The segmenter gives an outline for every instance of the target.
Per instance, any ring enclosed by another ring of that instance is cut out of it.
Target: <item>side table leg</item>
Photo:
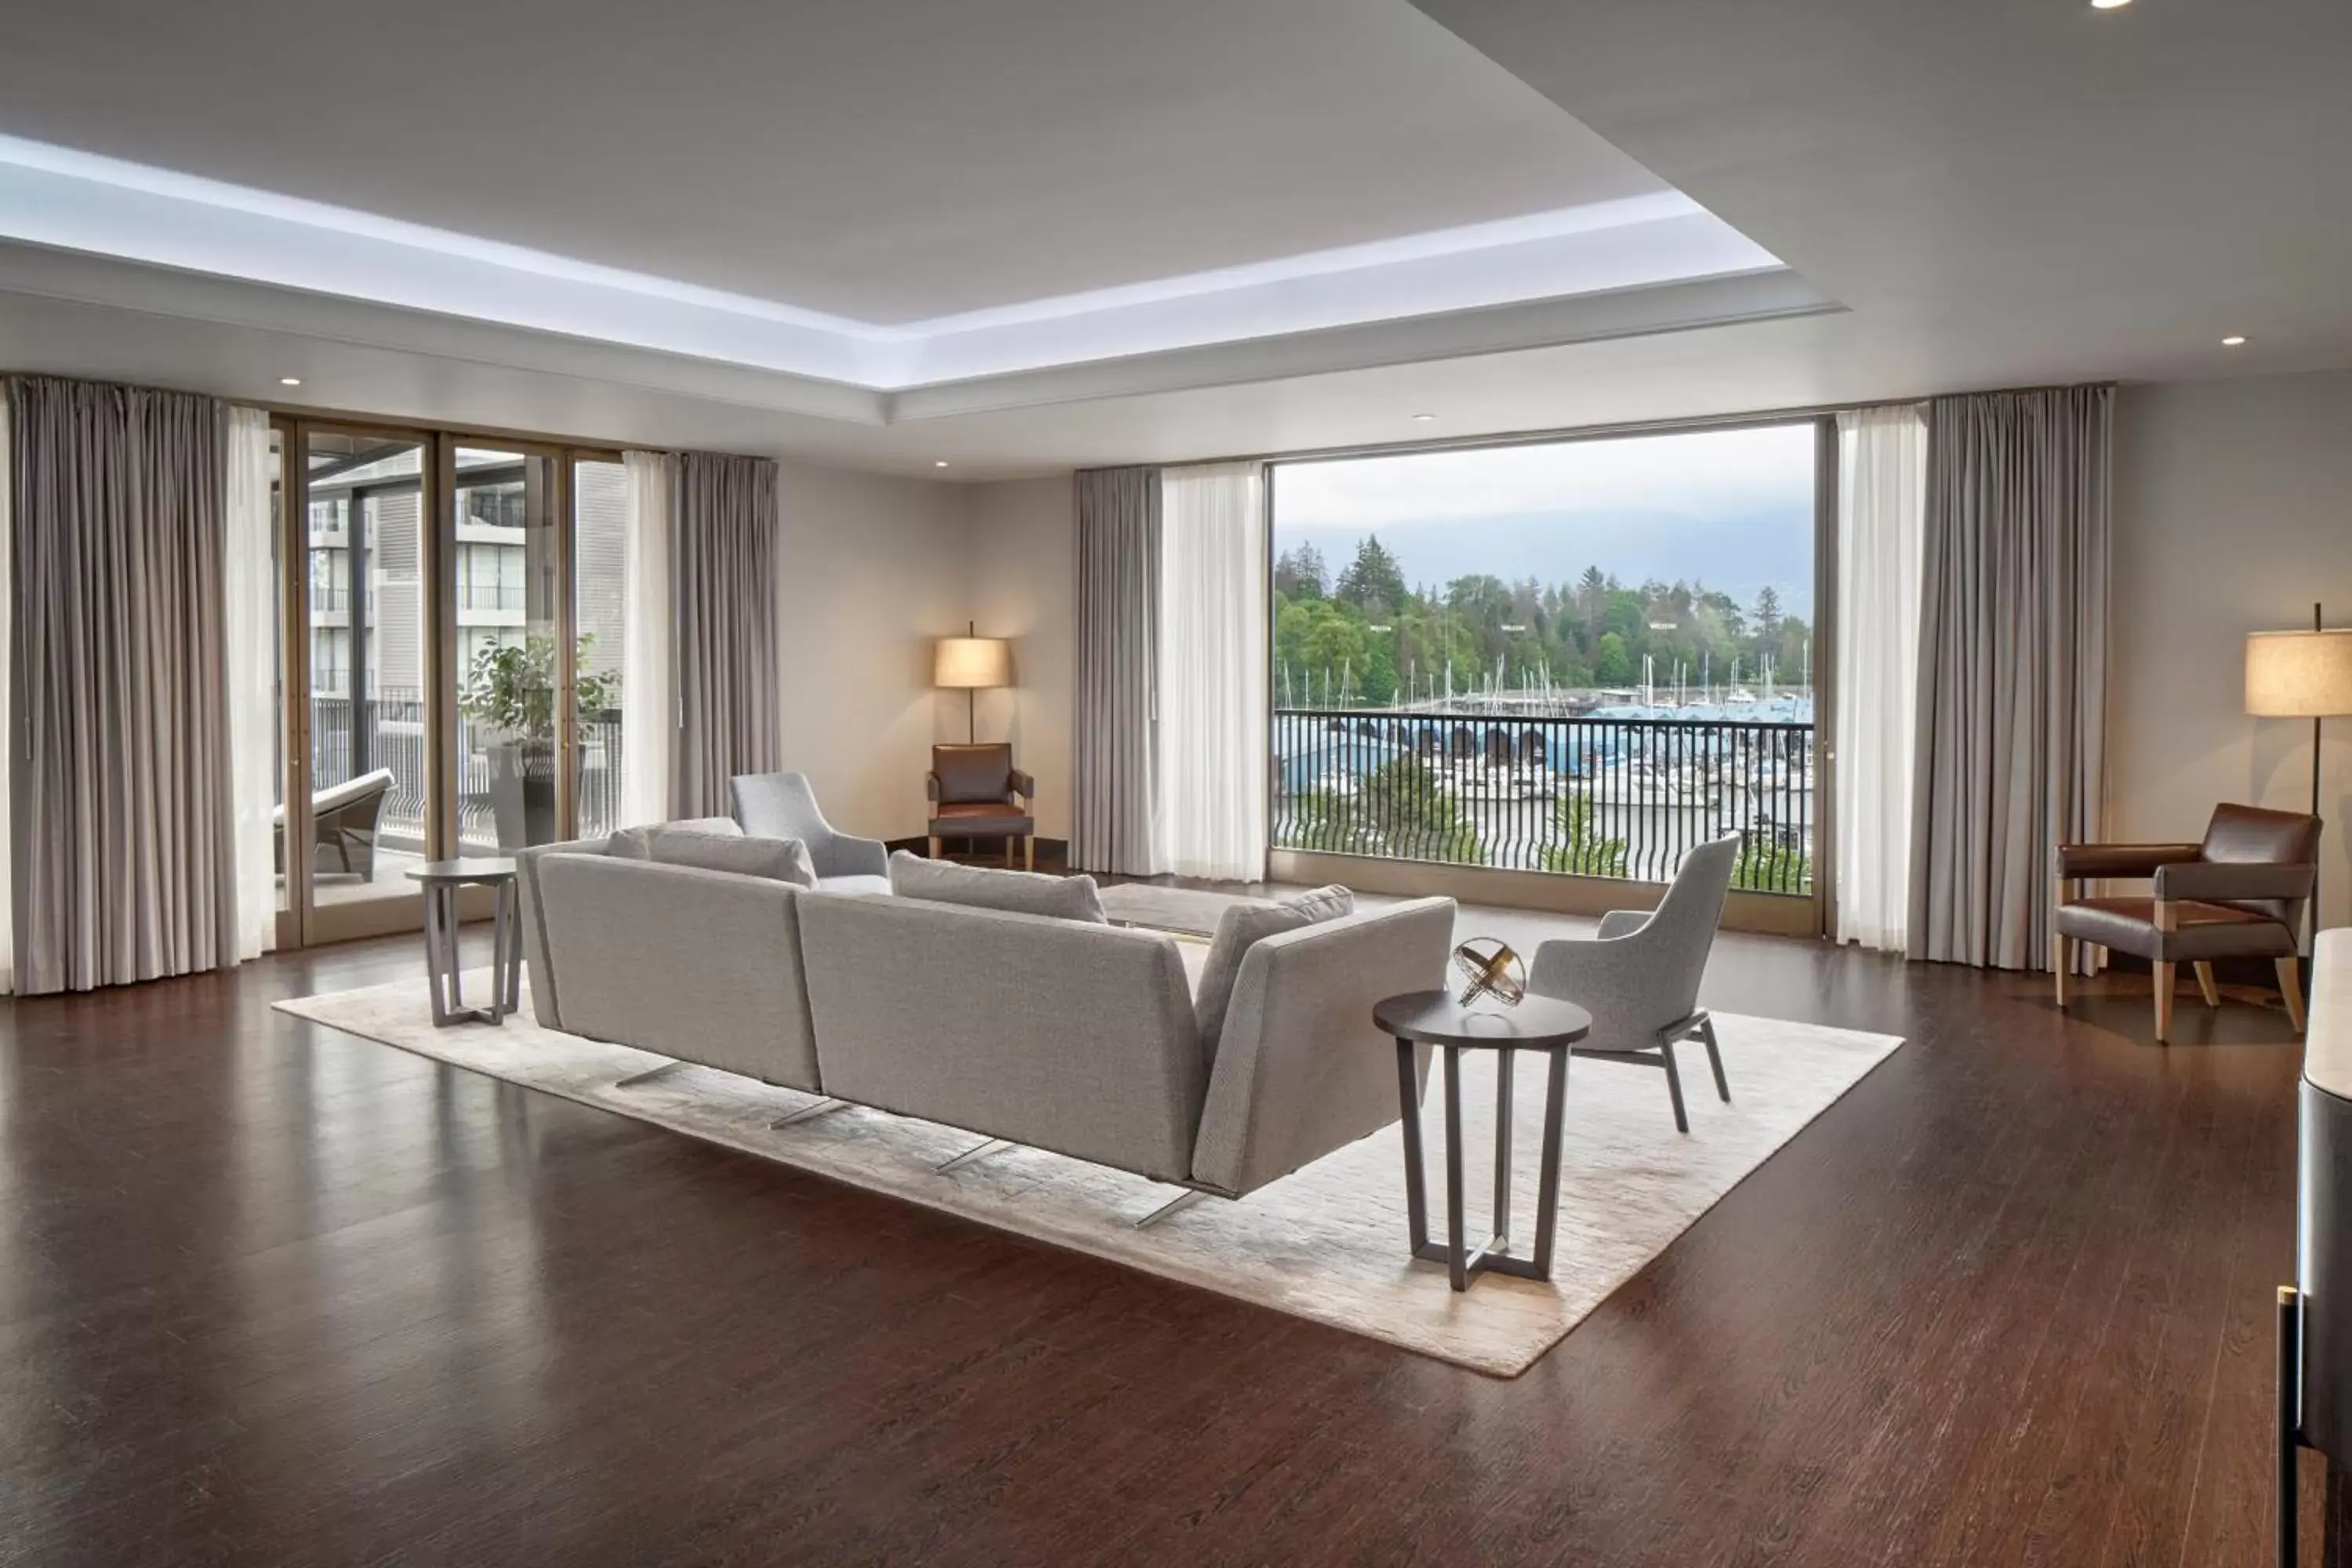
[[[495,889],[490,994],[488,1019],[494,1025],[501,1025],[509,1007],[507,978],[507,956],[509,922],[509,901],[507,883],[499,883]]]
[[[1565,1089],[1572,1053],[1568,1047],[1552,1047],[1547,1051],[1549,1058],[1544,1128],[1539,1163],[1539,1184],[1534,1258],[1537,1276],[1549,1280],[1552,1271],[1563,1135]]]
[[[501,907],[508,911],[508,948],[502,956],[504,978],[504,1010],[510,1015],[519,1011],[520,984],[523,962],[523,945],[518,882],[509,881],[500,886]]]
[[[434,1024],[437,1028],[449,1025],[451,1009],[447,984],[450,964],[443,948],[446,940],[438,887],[428,885],[424,890],[423,904],[425,946]]]
[[[1428,1245],[1427,1212],[1418,1080],[1415,1067],[1415,1047],[1409,1041],[1399,1037],[1397,1047],[1410,1242],[1415,1257]]]
[[[1496,1051],[1497,1073],[1494,1170],[1494,1195],[1491,1222],[1492,1246],[1496,1251],[1507,1250],[1511,1219],[1510,1194],[1513,1159],[1514,1050],[1507,1048]]]
[[[466,1006],[463,996],[458,899],[458,888],[450,884],[439,884],[433,889],[434,900],[438,909],[448,987],[450,1017],[457,1018],[465,1016]]]
[[[1444,1046],[1445,1059],[1445,1121],[1449,1279],[1454,1291],[1468,1289],[1464,1190],[1465,1183],[1459,1047]]]

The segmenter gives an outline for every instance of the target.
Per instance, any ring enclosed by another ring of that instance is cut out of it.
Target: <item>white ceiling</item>
[[[286,0],[79,0],[12,7],[0,63],[0,132],[868,321],[935,317],[1660,191],[1662,183],[1401,0],[859,0],[854,5],[797,0],[423,0],[391,9]]]
[[[653,444],[712,446],[954,479],[1715,414],[2085,378],[2167,379],[2352,366],[2352,8],[2340,0],[2148,1],[2095,13],[2082,0],[1775,0],[1422,1],[1426,9],[1558,101],[1557,110],[1392,0],[1286,0],[1241,8],[1207,5],[1192,62],[1252,56],[1265,30],[1274,57],[1307,26],[1409,43],[1440,85],[1474,74],[1505,109],[1589,148],[1587,124],[1794,270],[1391,323],[1370,340],[1320,332],[867,398],[840,387],[694,359],[0,246],[0,365],[131,377],[331,407]],[[1004,206],[985,180],[945,193],[954,153],[875,130],[924,201],[877,200],[873,218],[905,249],[926,221],[959,225],[994,299],[1101,280],[1151,249],[1099,230],[1135,221],[1150,191],[1030,180]],[[57,79],[26,97],[16,44],[0,62],[0,129],[160,162],[156,142],[101,139],[96,119],[208,146],[202,114],[148,91],[164,61],[98,75],[54,52],[79,14],[39,17],[32,52]],[[1489,214],[1435,204],[1431,183],[1373,174],[1255,252],[1211,176],[1196,187],[1218,233],[1158,270]],[[958,145],[1101,140],[1142,169],[1189,143],[1164,124],[1133,141],[1119,112],[1041,68],[988,134],[960,129]],[[1290,84],[1326,109],[1258,121],[1259,157],[1296,172],[1328,115],[1412,142],[1433,112],[1405,69],[1371,95],[1320,76]],[[801,29],[800,75],[921,121],[912,91],[939,74],[922,60],[818,56],[833,20]],[[1002,36],[971,45],[971,59],[1060,58],[1062,17],[989,5]],[[866,149],[801,131],[791,182],[842,200]],[[401,185],[471,187],[455,165],[384,172],[348,147],[319,169]],[[923,273],[954,283],[955,255],[933,246],[893,275],[900,310],[939,309]],[[533,224],[598,226],[597,196],[571,193],[532,204]],[[698,124],[754,125],[782,111],[765,96],[696,110]],[[528,51],[502,47],[509,82],[540,80]],[[537,144],[527,106],[507,100],[508,134]],[[488,231],[563,249],[562,231],[549,227]],[[667,251],[589,258],[675,269]],[[204,172],[269,180],[268,167],[221,163]],[[576,44],[559,41],[536,55],[560,72]],[[483,226],[457,208],[397,215]],[[90,13],[129,37],[121,0]],[[1139,30],[1157,7],[1107,8]],[[275,28],[329,24],[289,6]],[[1565,184],[1537,204],[1602,194]],[[331,197],[369,205],[346,182]]]

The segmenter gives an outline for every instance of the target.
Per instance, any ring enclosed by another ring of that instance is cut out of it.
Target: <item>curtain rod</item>
[[[1074,474],[1108,471],[1134,467],[1180,468],[1238,462],[1299,463],[1381,456],[1402,456],[1515,446],[1552,444],[1639,436],[1731,430],[1813,421],[1840,412],[1926,405],[1943,397],[1974,396],[2116,386],[2110,380],[1990,388],[1906,397],[1892,397],[1782,407],[1747,413],[1622,422],[1614,424],[1542,428],[1412,441],[1372,443],[1188,458],[1174,462],[1091,465],[1073,469]]]

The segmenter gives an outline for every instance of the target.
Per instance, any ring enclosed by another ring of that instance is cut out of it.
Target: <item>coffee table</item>
[[[1492,1272],[1540,1280],[1550,1279],[1554,1249],[1566,1079],[1572,1045],[1589,1036],[1592,1021],[1586,1010],[1558,999],[1529,995],[1513,1006],[1486,997],[1466,1006],[1447,991],[1429,990],[1393,995],[1375,1005],[1374,1022],[1396,1042],[1403,1137],[1410,1244],[1414,1258],[1447,1263],[1451,1289],[1463,1292],[1482,1273]],[[1491,1235],[1475,1247],[1466,1245],[1460,1064],[1462,1051],[1481,1049],[1497,1054],[1497,1090]],[[1549,1058],[1533,1255],[1513,1253],[1509,1236],[1514,1060],[1518,1050],[1540,1050]],[[1444,1052],[1447,1241],[1439,1247],[1429,1239],[1416,1050],[1423,1045]]]

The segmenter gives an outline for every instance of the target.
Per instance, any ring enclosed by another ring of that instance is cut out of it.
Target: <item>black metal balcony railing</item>
[[[1811,891],[1813,731],[1810,723],[1599,718],[1527,718],[1353,710],[1278,711],[1273,715],[1274,843],[1277,847],[1654,881],[1668,880],[1692,847],[1733,831],[1745,837],[1734,886],[1755,891],[1804,896]]]
[[[377,768],[389,768],[395,777],[380,819],[379,835],[387,848],[417,853],[423,847],[427,794],[424,705],[414,698],[350,698],[312,694],[312,786],[320,790]],[[579,826],[583,837],[609,833],[618,821],[622,713],[616,708],[583,723]],[[518,847],[502,843],[491,795],[492,762],[472,723],[458,721],[460,847],[470,853],[493,853]]]

